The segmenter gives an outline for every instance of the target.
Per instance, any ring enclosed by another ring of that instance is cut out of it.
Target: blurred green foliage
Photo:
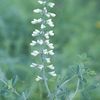
[[[17,81],[15,86],[18,92],[21,93],[23,97],[18,98],[17,99],[16,94],[11,94],[7,92],[2,88],[3,84],[0,85],[0,100],[23,100],[24,94],[29,94],[29,100],[47,100],[46,93],[44,86],[43,85],[41,89],[41,84],[37,84],[34,80],[34,76],[36,73],[29,67],[30,65],[34,60],[30,55],[31,49],[29,45],[32,39],[31,34],[35,27],[30,24],[32,23],[30,23],[32,19],[37,17],[37,15],[33,14],[32,11],[33,9],[38,7],[37,2],[37,0],[0,0],[0,78],[4,78],[4,80],[8,80],[9,84],[8,91],[13,88],[12,79],[17,76],[18,77],[18,81]],[[55,12],[57,15],[55,19],[54,18],[55,26],[54,30],[55,32],[55,36],[52,40],[55,45],[55,52],[56,52],[55,56],[54,61],[56,68],[58,74],[62,74],[64,77],[69,66],[75,64],[81,60],[77,58],[79,57],[78,56],[85,53],[89,58],[89,63],[88,67],[90,67],[93,71],[91,72],[93,75],[95,70],[97,73],[94,77],[89,83],[97,84],[99,82],[100,78],[100,24],[100,0],[55,0],[53,1],[57,4],[56,5],[52,12]],[[89,97],[88,98],[84,98],[81,100],[100,100],[100,88],[96,88],[95,85],[93,90],[92,88],[89,93]],[[52,87],[56,84],[48,84]],[[79,96],[77,96],[76,100],[80,100]],[[87,95],[88,93],[86,93],[82,95]]]

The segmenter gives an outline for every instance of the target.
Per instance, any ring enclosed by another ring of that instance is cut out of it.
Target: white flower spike
[[[54,47],[53,43],[50,42],[50,38],[55,35],[54,34],[54,33],[52,29],[50,29],[54,27],[54,22],[53,24],[52,18],[56,16],[56,14],[54,13],[48,12],[49,10],[47,9],[52,8],[53,8],[55,4],[46,0],[38,0],[38,2],[41,6],[41,9],[39,8],[34,9],[33,12],[37,14],[39,13],[40,14],[40,18],[36,19],[32,19],[34,20],[30,22],[34,25],[37,24],[38,24],[39,27],[33,31],[32,35],[34,38],[30,44],[32,46],[36,49],[30,54],[34,57],[39,56],[37,57],[41,59],[37,60],[38,62],[39,60],[38,64],[36,63],[31,63],[33,64],[29,67],[36,68],[38,69],[40,73],[39,74],[36,78],[35,80],[37,81],[44,80],[44,77],[40,77],[43,76],[44,76],[45,73],[47,73],[52,76],[54,77],[55,75],[56,77],[55,68],[52,63],[51,57],[55,54],[53,50],[54,48]],[[45,69],[49,69],[50,72],[49,72]],[[42,75],[41,74],[42,72]]]

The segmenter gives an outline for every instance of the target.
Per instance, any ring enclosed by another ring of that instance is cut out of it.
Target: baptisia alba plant
[[[100,86],[99,82],[95,80],[92,81],[91,76],[95,75],[95,72],[89,69],[88,58],[86,54],[79,55],[74,59],[75,63],[72,61],[73,64],[69,66],[66,66],[66,68],[61,66],[61,72],[62,73],[58,74],[59,72],[56,74],[55,68],[52,57],[54,56],[54,46],[52,42],[51,44],[51,39],[54,35],[54,31],[53,30],[54,24],[52,20],[53,17],[56,17],[56,14],[50,11],[55,5],[56,4],[48,0],[37,0],[37,1],[40,6],[40,8],[37,8],[32,11],[41,17],[37,18],[36,18],[31,21],[32,24],[36,27],[33,32],[32,35],[33,38],[31,43],[30,44],[33,49],[32,50],[31,54],[33,58],[37,58],[39,60],[34,60],[32,64],[29,66],[33,69],[36,70],[35,79],[34,77],[35,82],[39,83],[39,87],[42,82],[46,89],[44,90],[41,89],[41,86],[39,92],[42,92],[46,94],[41,95],[42,93],[39,96],[38,92],[36,91],[37,92],[33,94],[33,92],[34,84],[30,85],[25,84],[25,82],[23,78],[24,73],[16,75],[17,71],[11,70],[10,72],[11,72],[9,76],[8,73],[9,72],[8,68],[6,69],[6,65],[12,68],[14,64],[15,62],[16,64],[16,60],[14,60],[10,57],[9,60],[1,59],[0,72],[0,100],[93,100],[90,97],[90,95],[91,91],[99,86]],[[6,75],[3,71],[2,68],[6,70],[5,71],[7,71]],[[54,87],[53,85],[55,85],[55,87],[55,88],[51,90],[50,86]],[[51,82],[52,81],[49,79],[55,80],[51,83],[55,83],[54,84],[50,84]],[[24,87],[27,86],[27,87],[24,91]],[[20,64],[20,60],[18,60],[17,63],[19,62]],[[45,96],[43,95],[47,94],[49,95]],[[11,59],[13,62],[14,61],[13,64],[12,64]],[[20,82],[18,85],[17,82]],[[6,57],[5,55],[4,59]],[[3,62],[4,64],[4,65],[2,64]],[[25,78],[26,80],[28,79],[26,78]],[[12,78],[10,77],[13,76]],[[21,78],[18,77],[20,76]]]
[[[39,72],[35,79],[37,81],[44,81],[48,94],[49,98],[52,100],[51,94],[50,90],[48,86],[48,80],[47,75],[50,75],[52,77],[56,77],[56,74],[54,65],[52,63],[52,59],[51,59],[54,54],[54,47],[53,43],[50,42],[50,38],[55,35],[54,34],[54,33],[52,29],[54,26],[54,22],[53,24],[52,18],[56,16],[56,14],[54,13],[49,12],[48,9],[51,8],[52,8],[56,5],[52,2],[47,1],[49,0],[38,0],[38,2],[41,6],[41,8],[34,9],[33,12],[39,14],[40,16],[41,17],[37,19],[33,19],[31,22],[33,25],[38,24],[39,24],[39,28],[34,30],[32,34],[32,36],[36,39],[31,41],[33,42],[30,43],[31,47],[32,46],[38,47],[38,49],[34,49],[31,53],[31,55],[35,57],[38,56],[40,57],[41,61],[42,62],[35,63],[37,62],[33,62],[31,65],[32,68],[35,68],[39,70]]]
[[[37,68],[42,72],[44,72],[38,76],[37,75],[36,81],[44,80],[43,76],[45,73],[45,69],[48,68],[49,70],[48,74],[54,77],[56,76],[55,69],[55,68],[51,61],[51,56],[55,55],[54,54],[54,50],[53,52],[54,47],[53,43],[50,42],[50,37],[54,36],[54,34],[53,30],[51,30],[53,26],[54,28],[54,24],[52,20],[53,19],[51,18],[56,16],[56,14],[50,12],[49,13],[47,9],[48,7],[53,8],[55,4],[51,2],[49,2],[46,0],[38,0],[38,3],[42,5],[42,8],[40,9],[38,8],[33,10],[34,13],[40,14],[40,18],[38,19],[32,19],[34,20],[30,22],[33,24],[39,24],[40,26],[40,28],[39,29],[35,29],[33,32],[32,36],[36,38],[36,40],[31,40],[33,41],[29,44],[32,46],[36,46],[40,47],[40,49],[34,50],[32,51],[31,55],[35,57],[36,56],[40,56],[41,62],[41,64],[38,64],[34,62],[35,63],[32,63],[31,67],[36,68]],[[49,28],[50,30],[48,30],[48,26]]]
[[[85,81],[84,81],[88,72],[88,68],[86,68],[84,61],[85,60],[80,60],[82,59],[87,57],[83,55],[82,58],[80,55],[79,60],[80,58],[79,62],[73,67],[70,67],[71,71],[67,70],[70,72],[67,72],[72,74],[65,77],[67,78],[65,80],[61,80],[61,82],[57,84],[56,88],[54,92],[51,92],[49,87],[48,85],[48,81],[50,77],[48,79],[48,76],[55,77],[59,76],[56,74],[54,64],[53,66],[51,57],[55,54],[54,51],[54,46],[50,39],[53,35],[54,37],[54,31],[52,29],[54,26],[54,22],[53,24],[52,18],[56,16],[56,14],[48,11],[50,10],[48,9],[52,9],[55,5],[55,3],[51,2],[48,0],[37,0],[38,4],[42,5],[41,6],[41,8],[37,8],[32,11],[40,16],[41,17],[32,20],[31,22],[35,27],[35,25],[40,26],[37,28],[33,30],[32,36],[34,40],[29,44],[33,47],[34,47],[33,52],[32,50],[31,54],[35,59],[35,57],[39,57],[40,59],[40,61],[35,62],[35,61],[29,66],[31,67],[38,70],[38,73],[36,77],[35,78],[36,81],[39,82],[43,81],[45,86],[48,93],[48,96],[49,100],[73,100],[77,93],[82,89],[82,91],[84,91],[84,87]],[[67,84],[74,79],[75,86],[73,90],[71,92],[69,89],[68,85],[66,89],[66,84]]]

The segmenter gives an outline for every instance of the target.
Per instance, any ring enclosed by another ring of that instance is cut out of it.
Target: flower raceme
[[[48,0],[38,0],[38,3],[43,6],[42,7],[41,9],[38,8],[33,10],[34,13],[39,14],[42,16],[38,19],[32,19],[34,20],[30,22],[34,25],[37,24],[41,25],[40,26],[40,28],[39,29],[35,29],[32,34],[32,36],[37,40],[31,40],[33,41],[29,44],[32,46],[37,46],[40,48],[36,50],[33,50],[31,54],[31,55],[35,57],[38,56],[40,56],[41,62],[41,64],[33,63],[31,65],[32,68],[38,68],[40,71],[39,75],[37,76],[35,80],[38,81],[43,80],[43,75],[41,73],[42,71],[46,71],[44,72],[49,74],[47,75],[50,75],[54,77],[56,76],[55,69],[55,68],[51,61],[51,56],[55,55],[54,54],[54,50],[53,52],[54,47],[53,43],[50,42],[50,37],[54,36],[54,31],[53,33],[52,27],[54,27],[54,24],[52,20],[52,17],[54,17],[57,15],[54,13],[49,12],[47,8],[53,8],[55,4],[51,2],[48,2]],[[48,73],[47,71],[46,69],[48,69]],[[38,63],[40,63],[39,61]]]

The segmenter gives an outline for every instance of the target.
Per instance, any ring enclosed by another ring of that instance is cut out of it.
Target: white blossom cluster
[[[44,69],[48,69],[48,74],[54,77],[56,76],[55,69],[55,68],[51,61],[51,56],[55,55],[54,54],[54,50],[53,52],[54,47],[53,43],[50,42],[50,37],[54,36],[54,31],[53,33],[52,27],[54,27],[54,24],[52,20],[52,17],[54,17],[57,15],[54,13],[52,13],[48,11],[48,8],[52,8],[56,5],[52,2],[47,1],[49,0],[38,0],[38,2],[41,6],[42,7],[41,9],[37,8],[39,9],[34,9],[33,12],[41,15],[41,18],[37,19],[32,19],[34,20],[30,22],[33,24],[39,24],[40,26],[40,28],[39,29],[35,29],[32,34],[32,36],[36,38],[36,40],[31,40],[33,41],[29,44],[32,46],[40,46],[41,49],[37,50],[33,50],[31,54],[31,55],[35,57],[36,56],[40,56],[42,60],[42,63],[41,64],[33,63],[32,63],[31,67],[36,68],[38,68],[41,72]],[[42,75],[38,75],[36,78],[36,82],[37,81],[43,80],[43,79]],[[48,29],[49,26],[49,31]]]

